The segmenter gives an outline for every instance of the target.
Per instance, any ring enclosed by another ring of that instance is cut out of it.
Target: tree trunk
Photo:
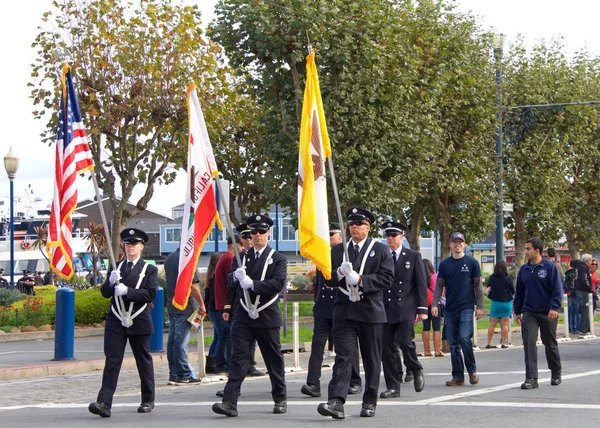
[[[417,207],[411,212],[410,224],[409,228],[406,234],[406,238],[408,241],[412,249],[416,251],[420,251],[420,247],[421,239],[420,235],[422,218],[423,218],[423,207]]]
[[[448,208],[450,204],[448,195],[442,193],[442,195],[435,193],[432,197],[431,203],[433,212],[438,228],[440,240],[440,261],[450,256],[449,240],[450,236],[453,231],[453,224],[454,222],[450,215]]]
[[[515,222],[515,268],[517,272],[525,262],[525,254],[524,256],[525,243],[527,239],[527,234],[525,220],[525,211],[521,209],[515,209],[513,213],[513,218]]]
[[[580,255],[580,251],[579,244],[576,239],[575,237],[575,233],[570,231],[565,232],[566,237],[570,255],[572,260],[579,259]]]

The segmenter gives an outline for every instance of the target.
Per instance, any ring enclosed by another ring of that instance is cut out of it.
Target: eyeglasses
[[[349,224],[350,228],[352,226],[360,226],[368,224],[366,222],[358,221],[356,222],[350,222]]]
[[[394,238],[402,234],[398,232],[388,232],[387,234],[386,232],[386,237],[392,237]]]
[[[598,266],[598,263],[591,263],[591,265],[596,266]]]
[[[329,236],[331,237],[336,236],[334,235],[341,233],[339,232],[329,232]]]
[[[251,233],[242,233],[241,236],[242,239],[251,239]]]
[[[266,234],[269,229],[265,228],[253,228],[249,230],[252,235],[258,234],[262,234],[260,235]]]

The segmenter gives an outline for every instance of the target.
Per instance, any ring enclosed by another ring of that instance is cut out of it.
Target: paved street
[[[443,385],[450,377],[450,358],[422,358],[426,374],[426,388],[421,394],[415,393],[411,385],[403,385],[401,399],[380,400],[375,419],[367,420],[358,417],[361,397],[350,396],[346,406],[346,419],[343,423],[352,425],[368,423],[372,426],[397,426],[400,419],[403,426],[489,426],[493,427],[518,426],[539,427],[596,426],[600,416],[599,392],[600,374],[600,339],[570,341],[559,345],[563,364],[563,385],[551,388],[542,347],[538,347],[540,358],[540,389],[522,392],[519,387],[524,378],[523,351],[521,347],[478,351],[476,357],[481,381],[479,385],[450,388]],[[206,422],[214,426],[231,426],[243,423],[246,428],[264,427],[265,422],[289,426],[312,427],[335,421],[318,415],[315,408],[322,399],[304,397],[299,391],[306,378],[305,371],[287,373],[289,409],[287,415],[273,415],[268,378],[251,378],[244,383],[239,405],[240,416],[236,419],[214,415],[210,407],[217,399],[214,394],[225,383],[214,380],[191,386],[167,386],[167,367],[159,364],[156,368],[157,391],[156,408],[151,414],[140,415],[135,412],[139,402],[139,380],[134,369],[123,370],[114,403],[112,419],[105,421],[88,413],[87,404],[94,400],[101,382],[101,372],[22,379],[0,383],[0,416],[7,427],[26,427],[43,422],[45,427],[93,427],[108,423],[112,426],[146,427],[148,423],[160,426],[194,427]],[[324,393],[332,371],[324,367],[322,388]],[[301,366],[305,368],[309,354],[301,353]],[[287,354],[286,365],[292,367],[292,356]]]

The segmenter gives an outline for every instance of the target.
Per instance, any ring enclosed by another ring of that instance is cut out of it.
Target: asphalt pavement
[[[598,400],[600,389],[600,339],[563,341],[559,345],[563,366],[563,383],[559,386],[550,386],[543,348],[539,347],[540,388],[523,392],[519,387],[524,378],[523,352],[517,330],[512,335],[513,347],[506,349],[483,349],[476,352],[480,384],[446,388],[445,381],[450,379],[450,358],[421,357],[425,372],[426,386],[424,392],[416,393],[410,384],[403,384],[401,398],[379,401],[376,416],[372,419],[359,418],[361,396],[347,396],[345,424],[369,424],[376,427],[405,425],[417,427],[525,426],[534,427],[596,426],[600,416]],[[95,427],[102,423],[120,427],[145,427],[150,423],[159,426],[195,427],[199,424],[208,423],[212,426],[244,424],[245,428],[264,428],[265,422],[286,426],[316,427],[326,423],[340,423],[321,416],[315,411],[318,403],[325,400],[334,359],[326,358],[322,376],[323,398],[311,398],[301,395],[300,389],[305,380],[309,352],[299,353],[300,367],[293,367],[293,354],[286,354],[288,401],[287,415],[273,415],[268,377],[248,378],[242,386],[238,418],[228,418],[214,414],[209,407],[218,400],[214,392],[223,388],[225,379],[216,377],[205,378],[201,384],[178,386],[167,386],[168,369],[162,353],[155,354],[155,375],[157,387],[156,407],[152,413],[142,415],[135,413],[140,401],[139,379],[134,366],[122,370],[113,407],[113,416],[107,421],[87,412],[89,402],[94,401],[101,383],[101,366],[87,372],[73,373],[68,363],[60,363],[64,373],[51,376],[33,375],[0,382],[0,419],[5,427],[25,427],[42,424],[46,427]],[[52,364],[53,340],[32,342],[0,343],[0,371],[20,370],[31,371],[36,367]],[[75,355],[79,364],[91,361],[102,361],[102,336],[77,339]],[[479,344],[485,346],[484,332],[479,331]],[[264,363],[258,354],[259,367],[264,368]],[[380,390],[385,388],[382,376]]]

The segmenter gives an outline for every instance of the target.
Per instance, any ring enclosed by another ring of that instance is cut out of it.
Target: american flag
[[[58,125],[56,149],[55,172],[55,187],[48,232],[48,241],[46,247],[51,256],[51,269],[63,278],[69,280],[73,274],[72,258],[73,254],[71,243],[72,235],[72,224],[71,215],[77,205],[77,191],[76,182],[77,174],[94,169],[93,161],[83,124],[82,119],[73,85],[70,67],[65,65],[62,71],[62,92]]]

